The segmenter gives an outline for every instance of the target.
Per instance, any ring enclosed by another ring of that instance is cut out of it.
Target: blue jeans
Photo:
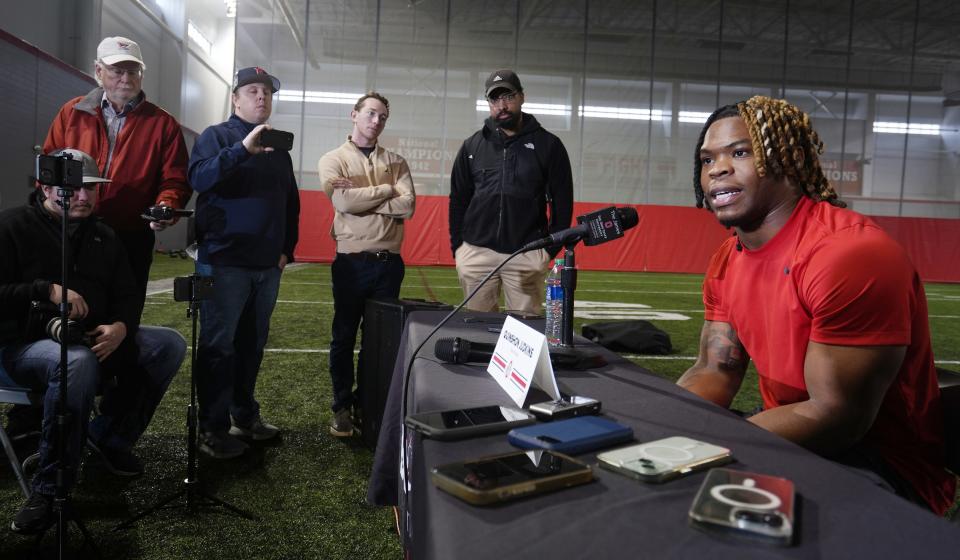
[[[101,375],[100,363],[90,349],[77,345],[68,347],[67,384],[67,406],[71,421],[67,424],[66,465],[67,475],[65,481],[68,487],[73,485],[89,425],[92,431],[94,424],[102,431],[101,443],[130,449],[144,431],[185,354],[186,344],[177,332],[166,328],[141,326],[135,339],[139,347],[138,363],[148,376],[138,399],[128,399],[110,395],[116,388],[106,387],[104,397],[111,414],[99,416],[92,424],[89,419]],[[56,413],[59,400],[59,373],[60,345],[46,338],[32,343],[0,348],[0,360],[9,377],[18,385],[43,393],[43,416],[39,468],[32,482],[33,490],[50,496],[55,492],[55,479],[58,466],[56,448]]]
[[[353,391],[354,377],[353,355],[358,329],[361,323],[367,298],[398,298],[405,271],[403,260],[399,255],[393,254],[386,260],[380,261],[365,253],[353,257],[338,253],[331,267],[334,312],[329,360],[334,396],[332,408],[335,412],[353,405],[355,398]]]
[[[200,301],[200,327],[196,368],[197,393],[200,407],[199,418],[200,429],[205,432],[226,432],[230,427],[230,416],[239,424],[249,424],[259,416],[260,408],[254,397],[256,381],[268,336],[270,320],[278,295],[281,273],[278,267],[254,268],[211,265],[197,262],[196,268],[197,274],[214,277],[212,299]]]
[[[138,365],[141,369],[142,379],[133,379],[122,374],[118,375],[116,384],[106,386],[99,406],[101,414],[92,421],[89,428],[90,436],[98,445],[120,450],[130,450],[145,431],[174,376],[178,371],[186,353],[186,341],[177,331],[164,327],[140,326],[135,338],[139,350]]]

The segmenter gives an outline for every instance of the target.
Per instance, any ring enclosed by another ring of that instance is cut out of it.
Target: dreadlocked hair
[[[716,120],[734,116],[741,117],[749,132],[757,172],[760,177],[766,176],[768,172],[775,178],[786,177],[801,188],[803,194],[815,200],[824,201],[839,207],[846,207],[824,174],[819,161],[819,155],[823,150],[823,144],[810,122],[809,116],[800,109],[784,100],[761,96],[755,96],[743,102],[722,107],[711,115],[701,132],[695,152],[695,166],[694,183],[697,207],[704,207],[704,194],[700,180],[701,164],[699,154],[707,130]]]

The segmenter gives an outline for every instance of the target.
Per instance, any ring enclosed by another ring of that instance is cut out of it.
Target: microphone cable
[[[413,352],[403,372],[403,377],[400,414],[400,461],[402,470],[399,482],[403,487],[399,488],[403,494],[407,494],[406,486],[409,480],[409,458],[406,449],[406,426],[405,421],[409,395],[409,383],[414,362],[417,358],[418,354],[430,339],[459,311],[468,303],[485,283],[507,263],[515,257],[524,252],[526,248],[522,247],[511,254],[487,274],[467,296],[463,301],[452,310],[431,330]],[[405,527],[405,532],[409,530],[409,522]]]

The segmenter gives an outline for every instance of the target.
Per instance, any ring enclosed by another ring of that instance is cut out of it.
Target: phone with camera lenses
[[[694,500],[688,514],[689,521],[692,526],[701,530],[784,546],[792,544],[794,529],[795,491],[793,482],[784,478],[723,468],[714,468],[709,471]]]
[[[432,469],[431,478],[436,487],[474,505],[486,505],[525,497],[586,483],[594,479],[591,467],[566,455],[544,450],[533,450],[524,452],[515,452],[438,466]]]
[[[681,436],[676,436],[604,452],[597,455],[600,467],[646,482],[662,483],[693,472],[724,464],[733,460],[729,449]]]

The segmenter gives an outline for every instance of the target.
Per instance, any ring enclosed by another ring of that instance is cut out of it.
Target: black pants
[[[149,273],[153,258],[155,243],[155,235],[153,230],[147,228],[127,231],[117,231],[117,235],[126,252],[138,290],[139,303],[138,316],[142,314],[145,300],[146,289],[149,277]]]
[[[405,272],[404,264],[399,254],[390,254],[358,253],[346,254],[338,253],[331,268],[334,311],[329,361],[334,394],[332,409],[337,411],[353,405],[355,398],[353,391],[354,377],[353,354],[357,335],[367,299],[382,297],[397,298]]]

